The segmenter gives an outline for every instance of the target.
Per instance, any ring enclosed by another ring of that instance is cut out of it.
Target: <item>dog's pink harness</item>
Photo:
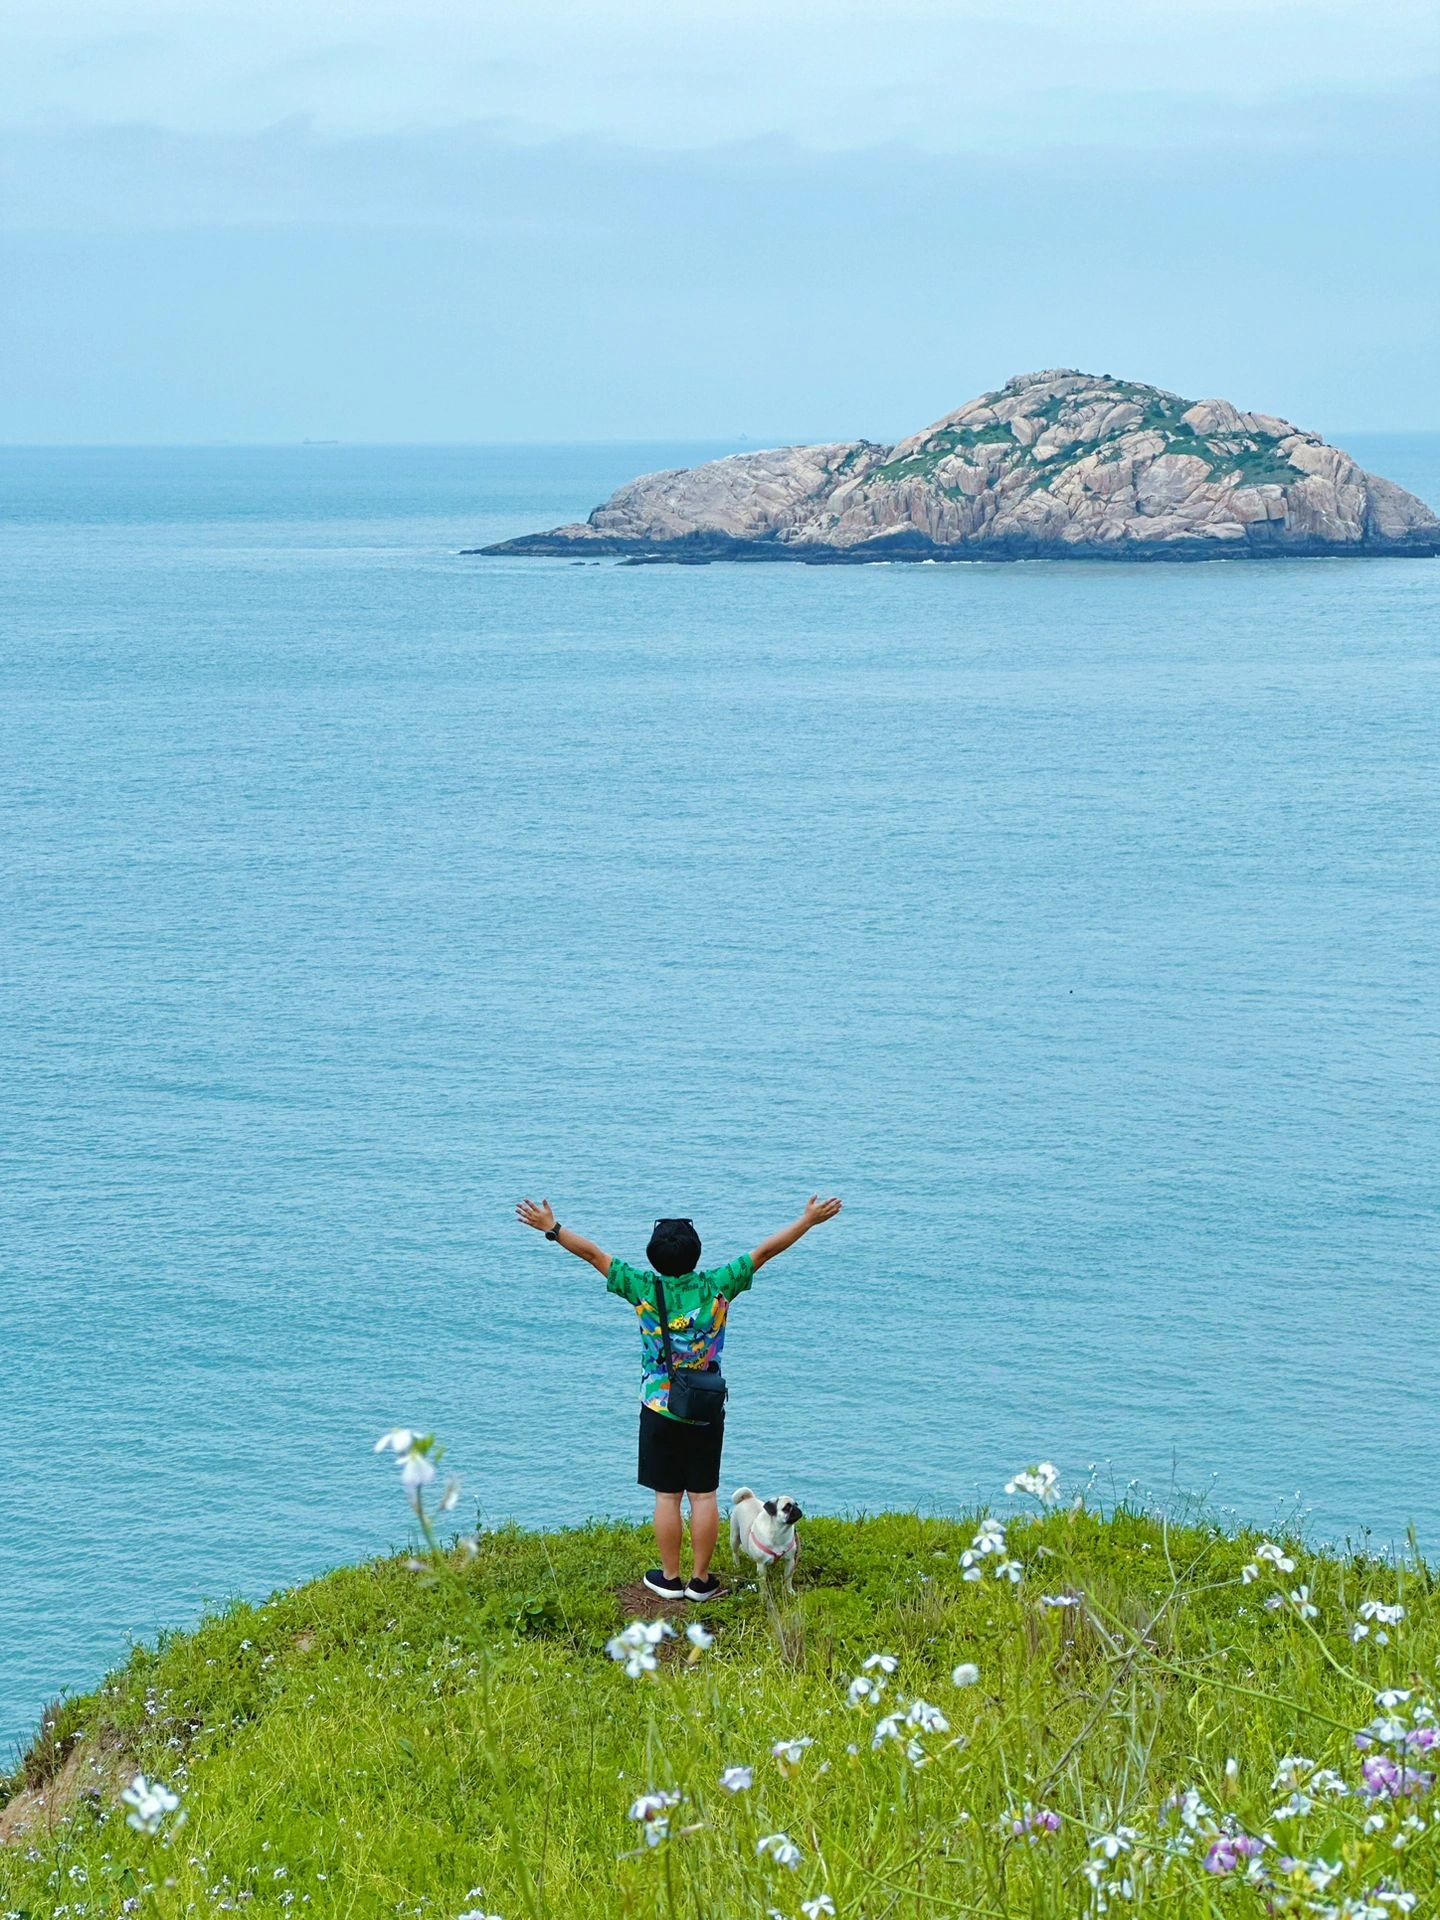
[[[776,1549],[755,1539],[753,1522],[748,1535],[748,1547],[774,1561],[789,1556],[789,1549]],[[793,1557],[797,1563],[800,1556],[800,1542],[798,1532],[792,1532]]]

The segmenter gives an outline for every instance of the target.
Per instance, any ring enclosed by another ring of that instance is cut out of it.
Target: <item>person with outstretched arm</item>
[[[710,1567],[719,1529],[717,1497],[724,1432],[723,1390],[718,1381],[730,1303],[751,1286],[756,1271],[841,1210],[841,1199],[812,1196],[795,1220],[723,1267],[700,1271],[701,1241],[690,1219],[657,1219],[647,1247],[648,1269],[639,1269],[605,1253],[594,1242],[558,1222],[549,1201],[521,1200],[516,1209],[518,1219],[605,1275],[608,1289],[633,1306],[641,1326],[642,1368],[638,1482],[655,1493],[654,1522],[660,1566],[645,1573],[644,1584],[661,1598],[706,1600],[720,1591]],[[682,1499],[689,1497],[692,1569],[688,1582],[681,1574],[683,1532]],[[690,1412],[686,1418],[671,1407],[671,1395]]]

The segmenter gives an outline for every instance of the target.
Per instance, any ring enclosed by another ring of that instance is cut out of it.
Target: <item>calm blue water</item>
[[[1435,1410],[1440,1178],[1440,564],[630,569],[458,558],[457,548],[579,515],[622,478],[702,450],[310,450],[6,452],[3,662],[4,1274],[0,1297],[0,1738],[13,1743],[57,1689],[93,1681],[137,1637],[404,1537],[395,1473],[369,1447],[392,1421],[435,1425],[487,1513],[547,1522],[644,1511],[632,1479],[638,1347],[630,1317],[587,1270],[513,1224],[518,1193],[549,1194],[563,1219],[634,1259],[657,1213],[692,1212],[715,1259],[748,1247],[819,1186],[842,1191],[847,1212],[765,1273],[733,1317],[727,1474],[829,1506],[961,1504],[1043,1454],[1076,1486],[1098,1460],[1118,1484],[1197,1487],[1262,1522],[1299,1494],[1318,1533],[1440,1536]],[[1436,441],[1350,442],[1373,465],[1440,499]]]

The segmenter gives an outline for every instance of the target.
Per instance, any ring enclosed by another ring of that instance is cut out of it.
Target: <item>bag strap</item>
[[[668,1321],[668,1311],[662,1278],[657,1272],[655,1275],[662,1341],[667,1373],[672,1383],[675,1365],[671,1336]]]

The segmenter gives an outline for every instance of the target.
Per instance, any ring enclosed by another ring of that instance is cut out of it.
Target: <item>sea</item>
[[[135,1641],[407,1540],[407,1508],[378,1434],[398,1422],[435,1432],[464,1488],[456,1520],[550,1526],[647,1512],[634,1465],[639,1353],[634,1316],[590,1269],[516,1223],[518,1197],[550,1198],[563,1222],[635,1262],[658,1215],[691,1215],[715,1264],[790,1220],[813,1191],[842,1195],[844,1212],[763,1271],[731,1315],[725,1489],[743,1482],[819,1511],[972,1510],[1029,1462],[1054,1461],[1064,1497],[1137,1501],[1389,1551],[1440,1552],[1440,1248],[1440,562],[1339,560],[1191,565],[648,566],[474,557],[461,549],[579,517],[627,477],[723,450],[695,447],[317,447],[0,451],[0,967],[0,1759],[19,1748],[47,1700],[95,1684]],[[1440,438],[1351,436],[1362,461],[1440,504]]]

